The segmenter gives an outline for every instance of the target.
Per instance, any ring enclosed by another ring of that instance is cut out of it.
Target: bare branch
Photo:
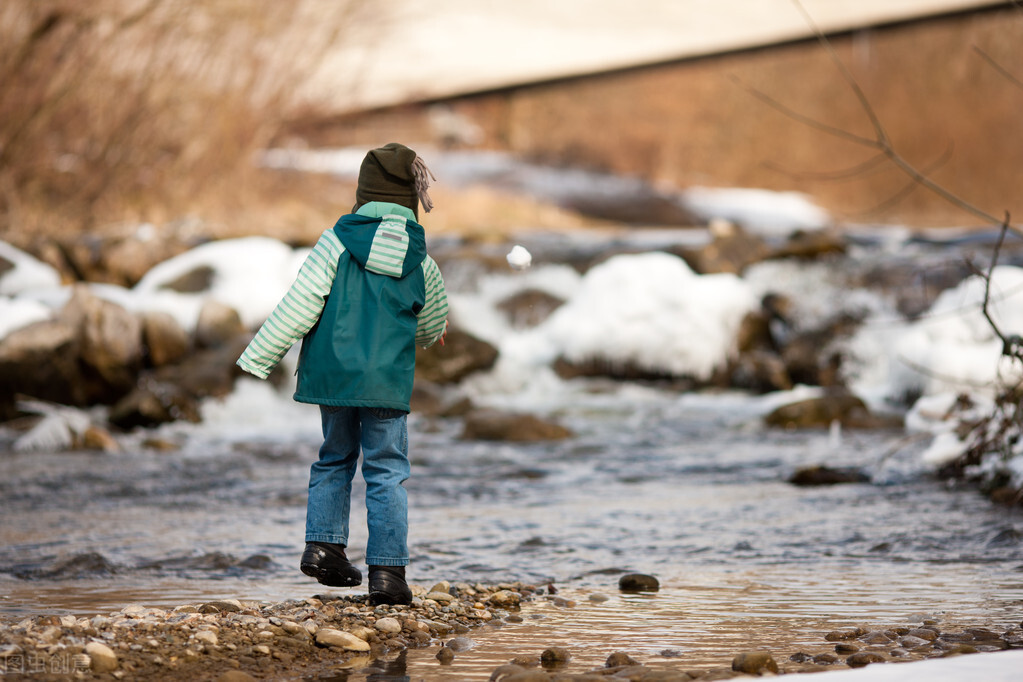
[[[1023,89],[1023,82],[1002,66],[983,50],[975,45],[973,48],[975,52],[979,55],[993,68],[1018,88]]]
[[[819,181],[840,181],[864,175],[880,167],[887,162],[887,158],[883,153],[878,153],[866,161],[846,169],[830,172],[813,173],[809,172],[798,172],[787,169],[776,163],[769,162],[762,165],[767,168],[786,175],[791,178]]]

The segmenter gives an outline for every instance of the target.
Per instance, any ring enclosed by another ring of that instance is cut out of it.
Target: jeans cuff
[[[333,544],[338,544],[347,546],[347,538],[336,534],[310,533],[312,534],[307,533],[305,537],[305,542],[321,542]]]
[[[382,558],[372,559],[367,556],[366,561],[367,566],[391,566],[395,567],[406,566],[409,564],[409,559]]]

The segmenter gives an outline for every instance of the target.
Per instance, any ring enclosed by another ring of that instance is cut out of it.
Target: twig
[[[1018,88],[1023,89],[1023,81],[1022,81],[1006,69],[978,46],[974,45],[973,48],[975,52],[979,55],[993,68],[1007,79]]]

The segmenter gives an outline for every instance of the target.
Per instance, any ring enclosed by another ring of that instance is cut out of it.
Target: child
[[[445,336],[448,304],[440,269],[426,253],[424,229],[417,223],[419,202],[428,213],[433,205],[427,192],[429,170],[410,148],[393,142],[368,153],[362,162],[353,213],[341,217],[332,229],[326,230],[305,260],[294,283],[238,360],[239,367],[265,379],[292,345],[302,338],[295,400],[319,405],[324,441],[310,475],[302,572],[329,586],[361,585],[362,573],[348,561],[344,551],[348,541],[351,485],[361,449],[366,490],[368,537],[366,559],[369,569],[370,604],[410,604],[412,596],[404,576],[409,559],[407,544],[407,498],[403,483],[410,474],[406,421],[412,392],[416,344],[426,348]]]

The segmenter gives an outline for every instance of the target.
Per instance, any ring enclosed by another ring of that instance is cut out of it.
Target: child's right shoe
[[[350,587],[360,585],[362,581],[362,574],[355,566],[348,561],[344,551],[344,545],[321,542],[308,542],[302,555],[300,565],[301,571],[306,575],[315,578],[319,583],[334,587]]]

